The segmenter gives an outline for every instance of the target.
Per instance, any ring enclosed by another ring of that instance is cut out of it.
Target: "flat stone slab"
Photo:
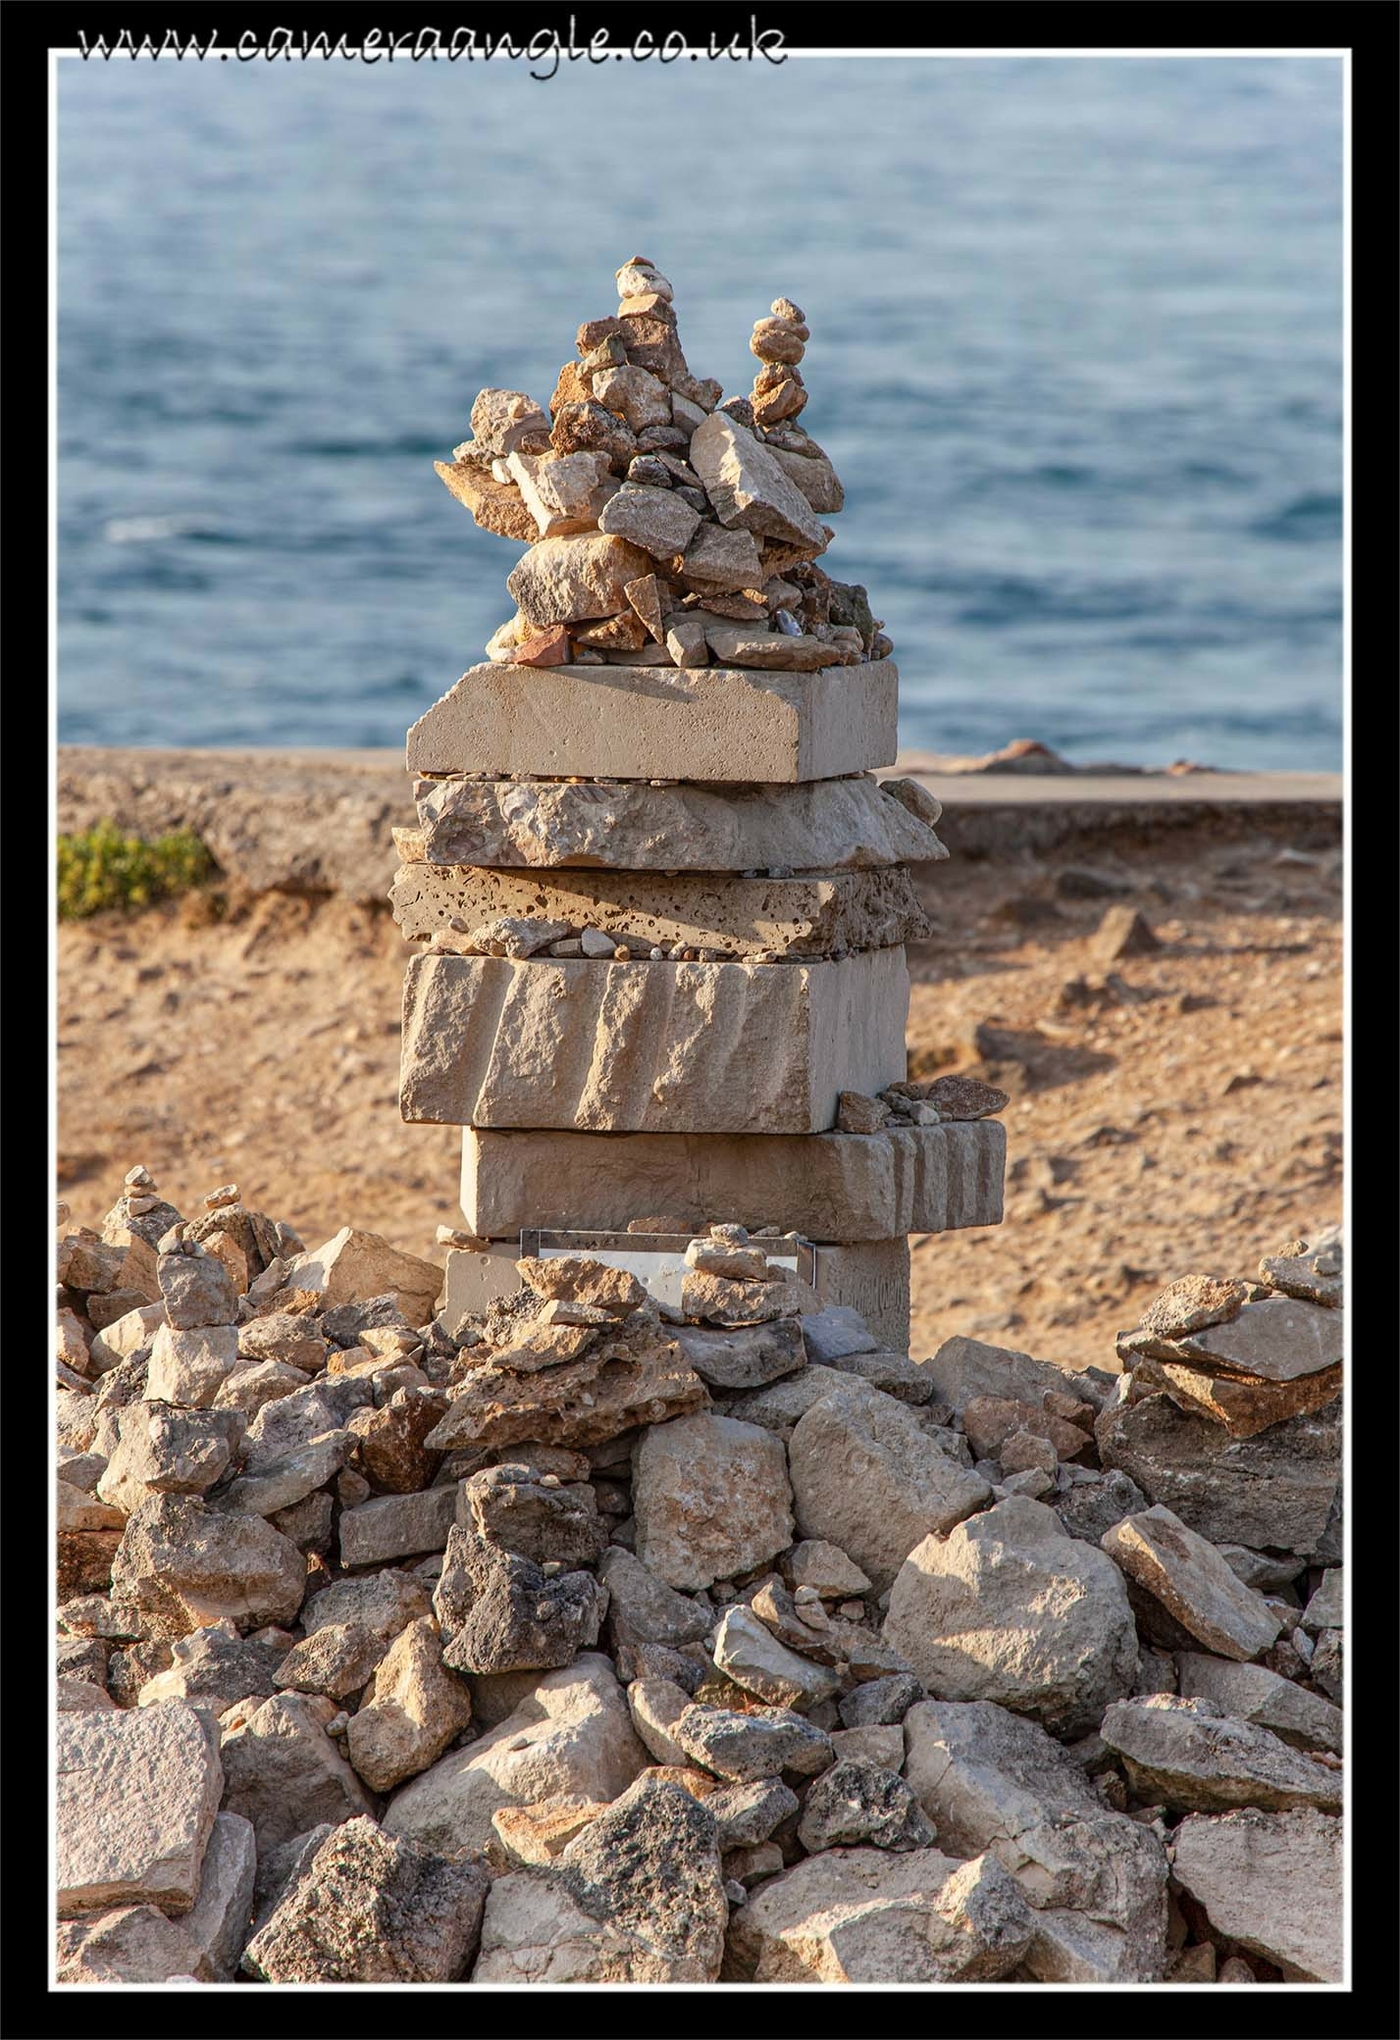
[[[989,1119],[860,1135],[603,1134],[525,1130],[508,1133],[469,1128],[464,1133],[461,1201],[468,1228],[477,1238],[505,1239],[527,1228],[574,1230],[624,1229],[633,1221],[663,1216],[697,1232],[714,1221],[795,1229],[810,1241],[881,1241],[912,1232],[931,1233],[1001,1222],[1007,1132],[1001,1122]]]
[[[220,1760],[195,1709],[178,1699],[143,1707],[105,1712],[63,1713],[57,1717],[57,1873],[59,1914],[66,1916],[148,1903],[171,1915],[188,1912],[198,1896],[203,1859],[224,1787]]]
[[[490,772],[640,779],[681,776],[699,781],[794,784],[892,764],[897,753],[897,668],[890,659],[853,666],[831,666],[804,673],[717,666],[694,669],[565,665],[541,667],[486,663],[472,668],[408,731],[406,761],[410,773]]]
[[[437,864],[501,867],[599,867],[653,871],[829,871],[938,860],[948,854],[929,823],[921,820],[868,774],[785,786],[746,785],[725,791],[694,784],[651,785],[627,780],[526,780],[459,778],[415,781],[414,795],[426,859]]]
[[[1341,1982],[1345,1960],[1345,1895],[1342,1821],[1309,1809],[1270,1814],[1250,1809],[1218,1816],[1190,1815],[1175,1832],[1173,1869],[1177,1879],[1204,1907],[1213,1926],[1223,1934],[1281,1966],[1290,1979]]]
[[[405,980],[401,1104],[405,1121],[519,1128],[560,1127],[592,1131],[810,1133],[833,1127],[841,1090],[877,1091],[904,1072],[909,983],[902,947],[835,961],[765,965],[494,958],[433,954],[412,958]]]
[[[897,865],[863,871],[807,872],[789,879],[618,871],[516,871],[412,861],[399,866],[389,893],[394,915],[406,938],[426,938],[456,919],[472,930],[505,917],[566,923],[577,933],[590,926],[645,954],[651,947],[720,949],[743,959],[761,950],[792,958],[816,958],[894,946],[925,936],[928,927],[907,868]]]

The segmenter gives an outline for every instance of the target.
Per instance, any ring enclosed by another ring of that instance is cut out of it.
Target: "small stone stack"
[[[617,272],[618,314],[583,324],[545,412],[521,391],[483,390],[472,407],[472,437],[437,471],[482,527],[528,544],[507,585],[518,606],[474,667],[408,733],[419,827],[397,833],[402,862],[390,897],[406,936],[426,944],[406,974],[401,1107],[406,1120],[464,1126],[462,1201],[472,1244],[449,1255],[448,1306],[474,1308],[516,1289],[521,1232],[529,1229],[697,1234],[716,1221],[816,1243],[816,1287],[824,1302],[855,1304],[890,1347],[908,1350],[908,1234],[1000,1220],[1004,1145],[996,1092],[942,1107],[905,1081],[906,939],[925,931],[906,866],[943,857],[936,803],[914,783],[872,776],[896,757],[897,671],[864,589],[833,580],[818,563],[844,496],[830,460],[800,425],[805,315],[785,297],[753,329],[759,367],[750,396],[730,399],[686,367],[667,280],[637,256]]]

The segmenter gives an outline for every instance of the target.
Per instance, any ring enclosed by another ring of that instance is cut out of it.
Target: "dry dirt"
[[[978,1334],[1069,1365],[1113,1365],[1113,1336],[1162,1284],[1189,1270],[1250,1273],[1263,1251],[1342,1215],[1341,859],[1326,824],[1266,837],[1240,821],[1150,841],[1121,838],[1016,861],[956,859],[919,874],[935,937],[912,951],[911,1075],[963,1068],[1010,1091],[1008,1190],[1004,1225],[913,1241],[915,1356],[956,1332]],[[133,918],[107,916],[59,929],[59,1186],[78,1223],[98,1225],[132,1163],[144,1163],[183,1211],[224,1181],[315,1243],[347,1223],[381,1232],[401,1247],[431,1254],[435,1226],[462,1222],[456,1209],[457,1131],[401,1124],[396,1101],[400,990],[406,949],[387,911],[277,892],[254,896],[196,895]],[[1066,867],[1119,879],[1162,943],[1154,952],[1107,963],[1095,954],[1095,932],[1111,899],[1064,896]]]

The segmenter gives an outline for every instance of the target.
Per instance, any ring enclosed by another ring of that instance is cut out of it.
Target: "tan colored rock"
[[[789,1455],[798,1530],[804,1538],[827,1539],[849,1556],[881,1590],[891,1586],[906,1559],[925,1538],[948,1531],[991,1498],[988,1484],[939,1447],[907,1406],[854,1378],[809,1408],[792,1433]]]
[[[1143,1801],[1161,1803],[1172,1809],[1212,1812],[1247,1806],[1273,1812],[1312,1807],[1326,1813],[1340,1813],[1342,1801],[1341,1773],[1284,1743],[1275,1733],[1253,1723],[1223,1714],[1213,1701],[1158,1693],[1148,1697],[1117,1701],[1106,1709],[1098,1729],[1107,1747],[1121,1757],[1131,1790]]]
[[[566,1229],[625,1228],[630,1220],[656,1211],[673,1212],[690,1232],[722,1214],[751,1228],[781,1221],[813,1240],[863,1241],[1001,1222],[1006,1134],[998,1120],[970,1124],[889,1130],[877,1135],[749,1136],[653,1134],[609,1135],[551,1131],[499,1133],[468,1128],[463,1135],[462,1210],[473,1234],[500,1240],[529,1226]],[[940,1397],[951,1401],[937,1375],[937,1355],[930,1365]],[[1041,1363],[1062,1384],[1063,1371]]]
[[[145,1399],[196,1408],[208,1408],[238,1364],[238,1327],[232,1324],[178,1329],[164,1322],[156,1327],[152,1340],[144,1393]]]
[[[405,988],[401,1110],[406,1121],[521,1127],[566,1126],[581,1130],[809,1133],[833,1126],[841,1089],[878,1089],[903,1067],[909,981],[900,949],[829,962],[773,965],[529,961],[430,954],[410,961]]]
[[[453,779],[420,783],[415,796],[429,862],[521,867],[595,866],[656,871],[836,870],[938,860],[947,853],[935,834],[866,775],[778,787],[751,787],[721,792],[691,783],[657,787],[627,781],[612,784]]]
[[[1342,1386],[1342,1364],[1283,1383],[1234,1375],[1214,1375],[1199,1368],[1163,1360],[1152,1363],[1165,1391],[1181,1409],[1208,1416],[1235,1438],[1250,1438],[1290,1418],[1322,1408],[1339,1394]]]
[[[452,494],[467,508],[479,528],[525,544],[533,543],[539,535],[537,524],[515,484],[497,482],[488,461],[465,456],[451,464],[435,460],[434,469]]]
[[[771,453],[748,430],[724,413],[714,412],[698,427],[690,440],[689,457],[723,525],[741,527],[767,537],[823,549],[826,535],[803,494]]]
[[[1340,1367],[1343,1357],[1344,1321],[1341,1311],[1288,1297],[1274,1296],[1245,1304],[1233,1320],[1185,1335],[1175,1342],[1183,1358],[1194,1359],[1216,1373],[1246,1376],[1279,1383],[1291,1382]]]
[[[499,1808],[492,1817],[492,1824],[508,1863],[513,1867],[546,1866],[554,1861],[570,1841],[605,1810],[602,1804],[572,1793],[528,1806]]]
[[[655,1425],[708,1404],[708,1393],[674,1341],[661,1335],[651,1323],[636,1319],[600,1336],[580,1357],[538,1373],[520,1374],[487,1363],[470,1371],[445,1417],[425,1441],[434,1449],[451,1450],[467,1446],[502,1446],[527,1441],[570,1447],[601,1443],[638,1424]]]
[[[515,452],[505,457],[507,466],[536,528],[534,537],[551,538],[589,531],[597,526],[600,514],[617,485],[610,479],[607,455],[595,452],[536,456]]]
[[[650,426],[670,424],[671,420],[670,398],[665,385],[645,369],[630,364],[605,370],[592,378],[593,395],[604,406],[623,418],[633,430],[640,433]]]
[[[549,422],[534,400],[523,392],[491,388],[480,391],[472,405],[470,450],[488,458],[506,456],[532,438],[548,434]],[[467,449],[457,448],[455,456]]]
[[[60,1922],[57,1933],[55,1976],[58,1985],[137,1985],[189,1980],[194,1976],[201,1956],[182,1921],[172,1921],[152,1905],[122,1907],[98,1915]]]
[[[61,1714],[58,1718],[58,1907],[61,1917],[147,1902],[172,1915],[188,1912],[197,1897],[204,1854],[218,1809],[223,1778],[219,1760],[198,1713],[183,1701],[167,1701],[147,1708]]]
[[[904,867],[773,879],[598,871],[525,873],[467,866],[445,867],[417,861],[399,867],[389,894],[396,919],[408,938],[432,935],[454,917],[473,929],[507,919],[594,927],[647,952],[653,947],[721,949],[741,959],[762,950],[778,956],[812,956],[895,946],[926,934],[926,922]]]
[[[699,513],[671,490],[627,483],[615,492],[598,516],[599,529],[637,545],[657,559],[668,560],[683,553],[699,522]]]
[[[833,650],[827,641],[807,633],[793,635],[704,614],[706,640],[715,661],[725,666],[803,672],[812,672],[830,664]]]
[[[536,1294],[547,1299],[562,1299],[604,1309],[621,1316],[635,1310],[646,1301],[646,1289],[633,1273],[584,1256],[560,1255],[542,1259],[529,1257],[517,1261],[516,1268],[522,1282]]]
[[[1242,1661],[1260,1655],[1276,1640],[1282,1620],[1266,1601],[1238,1579],[1214,1545],[1187,1528],[1169,1509],[1159,1506],[1126,1517],[1103,1534],[1101,1546],[1125,1573],[1161,1603],[1188,1632],[1218,1656]]]
[[[1192,1813],[1175,1831],[1173,1873],[1180,1884],[1202,1905],[1217,1933],[1278,1965],[1289,1980],[1340,1983],[1345,1967],[1345,1905],[1342,1821],[1306,1809],[1272,1814],[1251,1810],[1210,1817]]]
[[[1215,1703],[1223,1713],[1271,1730],[1285,1741],[1304,1751],[1329,1751],[1340,1755],[1343,1744],[1343,1714],[1331,1701],[1260,1664],[1237,1663],[1223,1658],[1183,1652],[1177,1656],[1178,1690],[1182,1698],[1205,1698]]]
[[[321,1246],[298,1255],[287,1266],[286,1284],[290,1289],[315,1292],[321,1300],[320,1309],[391,1293],[413,1325],[424,1325],[430,1318],[442,1285],[442,1271],[435,1263],[394,1248],[379,1235],[346,1227]]]
[[[708,782],[788,784],[829,778],[891,763],[896,753],[897,670],[889,659],[847,669],[830,664],[829,649],[814,639],[819,655],[805,660],[802,674],[743,671],[744,665],[795,664],[791,659],[730,657],[725,664],[633,680],[601,667],[494,663],[473,667],[408,732],[407,763],[412,772],[512,772],[638,779],[672,775],[682,765],[687,776]]]
[[[529,624],[536,628],[615,614],[626,607],[625,585],[651,569],[650,555],[623,539],[594,531],[574,536],[543,539],[531,548],[509,576],[506,585]]]
[[[710,1586],[715,1579],[734,1577],[767,1562],[792,1541],[791,1495],[783,1446],[771,1433],[730,1418],[702,1413],[645,1430],[635,1450],[633,1490],[637,1557],[669,1586],[688,1590]]]
[[[346,1737],[347,1754],[354,1769],[373,1791],[386,1792],[432,1765],[471,1719],[471,1698],[468,1684],[442,1664],[442,1646],[434,1620],[423,1617],[400,1633],[378,1665],[359,1711],[351,1718]]]

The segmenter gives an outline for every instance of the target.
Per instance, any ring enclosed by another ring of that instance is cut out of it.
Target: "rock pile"
[[[637,256],[616,273],[617,313],[582,325],[546,410],[521,391],[482,390],[471,409],[472,435],[438,471],[481,526],[529,546],[507,581],[518,607],[475,666],[407,734],[419,826],[397,834],[402,861],[391,896],[405,935],[423,945],[406,972],[401,1093],[404,1119],[463,1126],[462,1204],[469,1232],[448,1256],[448,1303],[465,1310],[514,1292],[522,1231],[693,1233],[719,1221],[816,1245],[815,1285],[822,1302],[859,1308],[888,1347],[908,1350],[908,1235],[1000,1220],[1006,1097],[983,1086],[905,1084],[906,939],[925,930],[906,866],[943,857],[937,804],[913,782],[873,777],[896,754],[897,674],[863,588],[835,581],[819,566],[843,492],[828,457],[799,424],[808,326],[798,306],[780,298],[753,329],[753,393],[729,400],[686,366],[668,280]],[[770,1280],[756,1247],[752,1280]]]
[[[1131,1373],[1073,1373],[961,1337],[916,1363],[766,1258],[770,1242],[723,1223],[692,1239],[681,1307],[665,1308],[630,1275],[590,1257],[519,1258],[516,1290],[474,1313],[447,1308],[437,1267],[349,1229],[314,1250],[224,1188],[188,1223],[139,1175],[97,1234],[67,1231],[59,1248],[58,1974],[62,1982],[572,1982],[1336,1979],[1340,1972],[1341,1590],[1335,1396],[1240,1438],[1213,1405],[1184,1404],[1142,1366],[1190,1366],[1140,1347],[1203,1348],[1211,1380],[1296,1381],[1335,1366],[1342,1260],[1334,1242],[1292,1242],[1249,1283],[1175,1283],[1125,1341]],[[1269,1538],[1235,1537],[1241,1490]],[[1285,1439],[1312,1436],[1301,1487]]]

